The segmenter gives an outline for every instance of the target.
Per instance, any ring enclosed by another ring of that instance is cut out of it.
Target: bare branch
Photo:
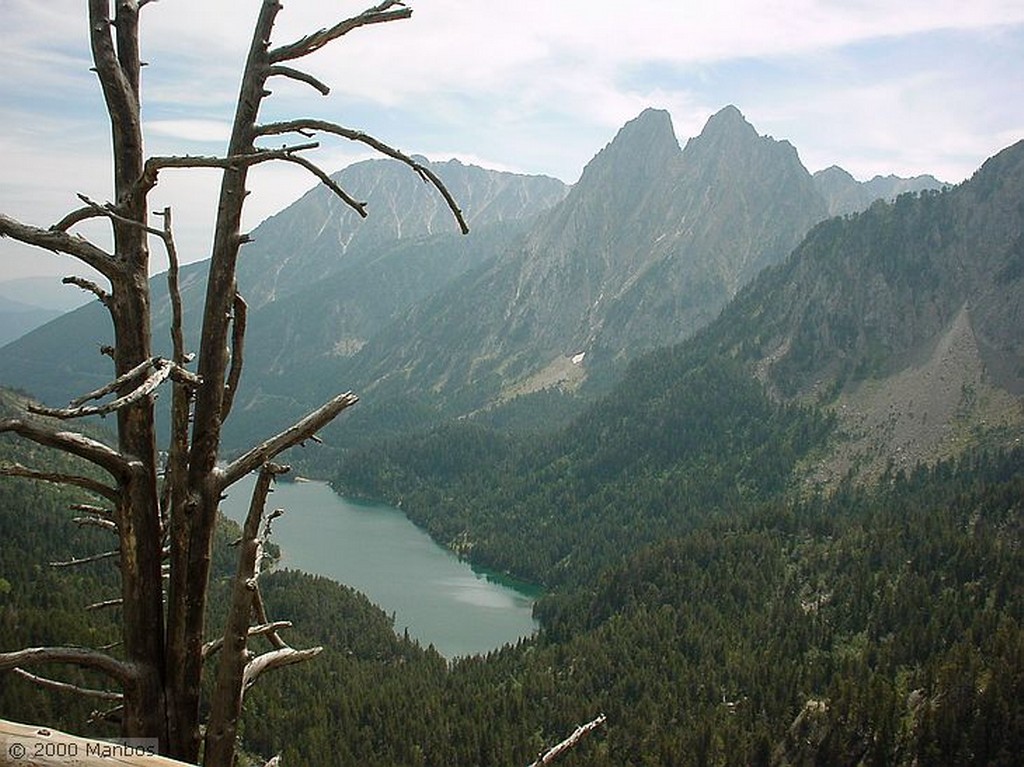
[[[98,481],[88,477],[33,470],[16,463],[0,465],[0,476],[18,477],[81,488],[105,498],[116,503],[120,495],[117,490]]]
[[[110,509],[93,505],[81,503],[76,503],[68,506],[70,510],[89,514],[109,520],[113,520],[113,511]]]
[[[51,567],[62,568],[78,566],[108,559],[117,558],[120,554],[120,550],[114,550],[81,558],[74,558],[70,560],[49,562]]]
[[[196,375],[163,358],[155,357],[147,360],[100,389],[88,393],[72,402],[69,408],[50,408],[43,406],[30,404],[27,409],[34,414],[60,419],[70,419],[98,415],[103,416],[132,405],[147,397],[162,383],[169,378],[192,387],[197,386],[202,382]],[[144,372],[148,372],[148,377],[129,393],[102,405],[86,406],[84,402],[104,396],[122,387],[140,376]]]
[[[179,531],[181,514],[175,522],[171,521],[173,509],[182,507],[186,493],[185,484],[188,443],[189,418],[192,389],[181,384],[173,388],[172,395],[169,443],[160,503],[163,522],[172,539]],[[172,358],[180,370],[190,359],[185,350],[183,308],[179,279],[179,261],[173,233],[172,212],[171,207],[165,207],[163,211],[154,213],[163,219],[163,241],[169,264],[167,274],[168,292],[172,313],[170,332],[172,347]]]
[[[103,215],[101,211],[97,211],[95,207],[91,205],[77,209],[69,213],[63,218],[50,227],[51,230],[66,232],[76,224],[86,220],[100,217]]]
[[[241,294],[236,291],[233,302],[232,323],[232,339],[230,368],[227,376],[222,404],[221,420],[226,421],[230,413],[240,380],[244,362],[244,342],[246,330],[248,306]]]
[[[363,218],[367,218],[366,204],[358,201],[353,198],[338,185],[327,173],[310,161],[298,155],[291,155],[282,159],[302,166],[314,175],[337,196]]]
[[[606,723],[606,716],[602,714],[590,722],[580,726],[567,738],[541,755],[537,760],[528,767],[540,767],[551,763],[564,753],[576,746],[581,739],[596,728]]]
[[[96,216],[101,216],[130,227],[133,227],[157,236],[162,236],[162,231],[151,227],[144,223],[131,218],[126,217],[118,213],[115,206],[111,203],[107,203],[102,205],[92,200],[83,194],[76,195],[85,203],[87,207],[95,211]]]
[[[130,407],[148,396],[162,383],[170,377],[175,367],[174,363],[163,359],[156,359],[153,363],[154,370],[142,383],[129,393],[102,405],[56,409],[33,405],[29,405],[30,412],[37,414],[60,419],[69,419],[97,415],[106,415],[126,407]]]
[[[172,310],[171,336],[172,342],[172,359],[180,366],[185,364],[186,360],[183,326],[183,312],[179,281],[179,261],[176,246],[173,235],[172,220],[172,212],[170,207],[165,207],[163,210],[154,214],[163,219],[163,227],[159,235],[164,243],[169,265],[167,274],[169,298]]]
[[[277,632],[282,629],[292,628],[292,621],[276,621],[274,622],[251,626],[248,630],[248,637],[252,637],[266,635],[273,641],[274,636],[281,642]],[[205,660],[220,650],[224,643],[224,638],[221,636],[204,644],[202,651],[202,655]],[[279,646],[288,646],[283,644]]]
[[[270,161],[286,159],[291,153],[317,148],[317,143],[306,143],[274,149],[258,149],[254,152],[223,157],[215,156],[193,156],[189,155],[173,156],[155,156],[147,159],[142,177],[138,181],[139,191],[148,191],[156,185],[159,173],[163,169],[205,168],[236,169],[242,167],[248,167]]]
[[[337,396],[290,427],[252,449],[228,465],[223,471],[220,484],[221,489],[225,489],[266,462],[271,460],[285,450],[312,436],[344,410],[358,402],[358,398],[353,392],[347,392]]]
[[[267,626],[274,626],[274,624],[269,622],[264,601],[258,583],[253,593],[253,610],[255,619],[262,625]],[[275,648],[280,649],[288,646],[274,628],[274,629],[267,634],[267,638]]]
[[[368,134],[347,128],[332,122],[313,119],[299,119],[257,126],[257,134],[263,136],[290,133],[298,133],[304,135],[309,132],[324,132],[367,145],[384,155],[406,164],[425,180],[432,184],[441,194],[456,220],[463,234],[468,233],[469,229],[461,210],[451,194],[443,183],[431,169],[397,149]]]
[[[160,358],[154,356],[140,363],[114,380],[100,388],[82,395],[69,403],[71,408],[77,408],[92,400],[96,400],[116,391],[145,374]]]
[[[330,87],[315,77],[305,72],[283,65],[270,66],[266,71],[266,77],[277,76],[282,76],[302,82],[314,88],[324,96],[330,95]]]
[[[413,11],[398,0],[389,0],[365,11],[355,17],[343,21],[328,29],[323,29],[294,43],[271,50],[268,54],[271,64],[306,56],[358,27],[409,18]],[[398,10],[390,10],[397,6]]]
[[[274,634],[283,629],[292,628],[292,621],[283,620],[250,627],[249,632],[250,637],[255,636],[270,635]]]
[[[72,284],[77,286],[83,290],[93,293],[103,305],[108,306],[111,298],[110,294],[94,282],[78,276],[70,275],[62,279],[62,284]]]
[[[0,237],[10,237],[23,243],[56,253],[61,253],[75,257],[107,277],[116,273],[118,265],[110,254],[81,237],[71,235],[64,231],[49,229],[43,229],[24,224],[0,213]]]
[[[139,115],[138,97],[133,78],[129,78],[128,68],[123,66],[111,32],[114,27],[110,18],[110,4],[99,0],[90,0],[89,10],[90,24],[90,39],[95,67],[103,92],[108,112],[112,115]],[[124,36],[118,35],[118,43]]]
[[[19,418],[11,418],[0,421],[0,433],[12,432],[39,444],[66,452],[84,459],[102,468],[116,478],[126,478],[131,470],[128,460],[118,452],[104,444],[78,433],[55,429],[37,421]]]
[[[247,685],[246,678],[253,661],[249,661],[248,643],[250,618],[253,611],[253,594],[258,576],[263,543],[259,534],[267,497],[276,476],[287,471],[287,467],[265,462],[261,467],[251,498],[243,528],[237,568],[233,580],[231,600],[221,645],[224,649],[218,667],[217,677],[211,700],[211,714],[207,727],[205,750],[208,764],[230,764],[229,756],[233,752],[245,689],[263,670],[259,666]],[[289,649],[271,651],[284,654],[279,662],[268,659],[267,664],[276,662],[282,665],[302,659],[287,660],[287,655],[296,652]]]
[[[106,600],[90,604],[85,607],[85,611],[93,611],[121,606],[123,603],[123,599],[119,598],[113,598],[115,599]]]
[[[248,690],[264,672],[274,669],[309,660],[317,656],[324,649],[320,646],[302,650],[298,650],[288,647],[273,650],[258,656],[246,664],[243,676],[243,691]]]
[[[201,386],[203,382],[201,377],[176,364],[172,364],[170,375],[171,380],[193,389]],[[191,355],[186,355],[187,359]]]
[[[20,667],[51,663],[57,663],[81,666],[98,671],[124,684],[130,683],[135,677],[134,669],[130,665],[98,651],[87,648],[58,646],[28,648],[16,651],[0,653],[0,671],[5,671]]]
[[[118,701],[123,700],[123,694],[111,691],[89,689],[76,685],[46,678],[28,672],[20,668],[13,668],[12,672],[36,685],[49,689],[64,692],[72,692],[79,695],[111,701]]]
[[[76,517],[71,521],[81,527],[94,527],[116,533],[118,529],[117,524],[110,519],[96,516],[89,516],[85,517]]]
[[[124,705],[119,705],[105,711],[97,710],[93,710],[88,717],[87,722],[89,724],[108,722],[118,723],[122,714],[124,709]]]

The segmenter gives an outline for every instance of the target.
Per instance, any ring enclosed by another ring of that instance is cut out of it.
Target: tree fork
[[[172,754],[191,762],[196,760],[199,749],[198,719],[207,588],[211,563],[212,543],[221,486],[214,478],[219,449],[225,380],[228,363],[227,339],[232,305],[236,293],[235,272],[240,243],[241,217],[245,197],[248,165],[242,164],[224,169],[208,278],[199,354],[199,374],[204,383],[196,393],[194,423],[187,481],[188,495],[185,508],[187,520],[179,538],[171,538],[172,579],[169,587],[168,630],[169,638]],[[263,97],[270,35],[281,4],[275,0],[264,0],[257,20],[242,79],[228,151],[229,156],[253,153],[254,127]]]

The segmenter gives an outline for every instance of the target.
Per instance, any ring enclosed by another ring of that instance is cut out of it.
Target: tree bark
[[[186,522],[179,538],[172,539],[168,618],[171,712],[170,734],[173,754],[194,762],[199,751],[199,723],[198,719],[205,620],[212,542],[221,488],[215,477],[223,415],[224,391],[229,360],[227,343],[231,309],[237,289],[235,277],[248,166],[244,163],[224,170],[221,187],[203,318],[198,372],[205,384],[197,391],[187,485]],[[254,127],[264,92],[270,34],[281,5],[275,0],[263,0],[244,69],[228,153],[230,157],[254,152]]]
[[[234,578],[231,603],[219,660],[217,680],[211,701],[211,717],[207,724],[204,752],[204,767],[232,767],[243,694],[242,686],[247,657],[249,630],[258,565],[259,535],[266,500],[275,476],[282,468],[267,464],[261,470],[254,488],[243,530],[239,553],[239,563]]]
[[[112,24],[109,0],[89,0],[91,48],[111,124],[115,207],[123,221],[112,220],[116,269],[110,276],[113,289],[108,307],[114,324],[114,359],[116,375],[121,375],[151,357],[150,304],[146,196],[135,191],[145,165],[139,87],[141,64],[139,53],[138,4],[132,0],[118,0]],[[116,511],[120,539],[124,653],[138,671],[131,690],[126,690],[122,729],[125,736],[167,738],[164,690],[163,603],[161,571],[162,545],[157,499],[156,446],[151,397],[117,412],[119,450],[133,459]]]

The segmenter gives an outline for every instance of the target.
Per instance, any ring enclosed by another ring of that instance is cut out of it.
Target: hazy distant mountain
[[[14,340],[27,332],[48,322],[61,314],[61,312],[27,304],[0,295],[0,347]]]
[[[29,277],[0,282],[0,347],[32,330],[87,302],[91,296],[84,294],[77,288],[63,285],[58,277]]]
[[[873,202],[879,199],[891,201],[902,193],[927,191],[940,189],[947,185],[930,175],[922,175],[910,178],[903,178],[893,175],[883,176],[879,175],[866,182],[859,182],[847,171],[834,165],[814,174],[814,181],[820,193],[825,197],[830,215],[843,215],[863,211]]]
[[[79,307],[93,299],[92,295],[82,291],[77,287],[63,284],[60,277],[37,276],[0,281],[0,298],[4,298],[39,309],[51,310],[63,313]]]
[[[250,306],[245,402],[253,409],[263,395],[262,379],[285,373],[290,381],[281,384],[288,402],[275,405],[303,409],[309,405],[292,387],[309,384],[305,377],[291,375],[319,358],[353,354],[390,318],[505,246],[531,217],[562,199],[568,188],[556,179],[490,171],[450,161],[433,167],[458,200],[472,229],[469,236],[462,236],[436,191],[405,166],[390,160],[372,160],[351,165],[333,178],[355,197],[366,202],[370,216],[363,220],[321,185],[257,227],[240,257],[239,284]],[[62,403],[109,377],[109,362],[98,354],[99,346],[110,342],[110,325],[103,308],[94,303],[39,329],[4,349],[0,371],[4,384],[22,387],[47,402]],[[181,284],[191,348],[197,347],[199,308],[204,297],[206,262],[183,267]],[[166,354],[170,314],[164,276],[153,279],[154,337]]]

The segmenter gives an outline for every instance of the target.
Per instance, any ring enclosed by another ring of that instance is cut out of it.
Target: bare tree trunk
[[[218,468],[221,434],[242,371],[246,305],[236,288],[236,264],[244,236],[240,228],[249,166],[280,159],[305,167],[345,202],[365,217],[365,205],[354,200],[320,168],[296,153],[319,146],[312,142],[273,150],[254,145],[260,136],[322,132],[363,143],[406,164],[439,190],[463,232],[469,230],[454,200],[430,169],[373,137],[320,119],[257,124],[269,77],[288,77],[327,93],[329,88],[311,75],[282,64],[310,54],[358,27],[410,17],[412,11],[399,0],[386,0],[360,14],[278,48],[270,49],[271,32],[281,5],[277,0],[262,0],[242,80],[228,153],[223,157],[145,157],[141,124],[139,11],[153,0],[88,0],[92,55],[110,119],[115,200],[102,206],[79,194],[85,205],[49,228],[32,227],[0,214],[0,235],[77,258],[100,272],[110,283],[108,290],[86,279],[67,278],[95,295],[109,311],[114,327],[114,381],[58,410],[30,405],[32,412],[63,419],[116,412],[119,444],[116,450],[83,436],[24,418],[0,420],[0,432],[13,432],[36,443],[78,456],[109,473],[112,482],[18,466],[0,467],[0,473],[65,484],[92,492],[112,503],[113,512],[97,519],[117,533],[122,597],[95,605],[119,604],[123,610],[122,659],[98,650],[55,647],[0,653],[0,672],[9,670],[58,690],[74,686],[26,673],[20,666],[59,662],[86,666],[109,676],[122,691],[77,690],[81,693],[123,699],[122,730],[126,737],[158,738],[161,751],[189,762],[197,761],[200,749],[200,701],[212,542],[221,494],[232,484],[314,434],[358,399],[350,392],[340,394],[282,432],[257,445],[224,468]],[[220,168],[223,173],[208,281],[197,376],[187,370],[170,209],[163,210],[163,230],[148,227],[147,197],[163,168]],[[262,672],[311,657],[320,650],[293,650],[283,642],[258,606],[262,627],[246,628],[251,611],[238,592],[229,619],[224,664],[210,715],[213,730],[208,743],[210,765],[231,765],[240,698]],[[162,238],[170,265],[168,277],[172,309],[173,360],[152,356],[148,236]],[[170,446],[161,493],[153,402],[155,388],[169,377],[174,381]],[[110,254],[69,229],[95,216],[110,219],[115,249]],[[254,631],[270,637],[274,650],[249,660],[244,638]],[[252,582],[251,561],[243,555],[239,564],[239,584]],[[189,433],[190,402],[195,393],[191,441]],[[165,565],[169,575],[165,601],[162,578]],[[110,395],[115,399],[96,405],[84,404]]]
[[[112,292],[109,307],[114,326],[114,372],[119,376],[151,357],[151,348],[146,197],[137,191],[145,162],[141,122],[138,3],[118,0],[112,26],[108,0],[89,0],[92,52],[110,117],[113,155],[115,206],[121,221],[113,221],[116,271],[110,275]],[[125,697],[123,731],[127,737],[166,736],[165,702],[163,695],[164,670],[160,524],[157,501],[156,448],[151,397],[146,397],[139,404],[118,411],[119,448],[123,455],[134,457],[116,512],[120,539],[125,654],[139,674]]]
[[[234,579],[231,602],[219,658],[217,679],[211,700],[211,715],[207,724],[204,752],[204,767],[229,767],[233,764],[238,723],[241,714],[246,666],[249,661],[247,652],[250,623],[256,593],[263,542],[259,536],[266,500],[275,476],[287,469],[266,463],[261,470],[252,494],[239,548],[239,562]]]
[[[172,580],[169,593],[169,655],[173,753],[186,760],[196,760],[199,748],[198,708],[202,669],[201,649],[204,641],[205,617],[213,535],[222,487],[215,474],[222,426],[222,407],[228,362],[228,334],[231,310],[236,292],[236,264],[241,241],[241,217],[246,193],[247,163],[225,169],[222,180],[203,319],[198,372],[204,383],[197,394],[187,484],[189,493],[184,540],[172,540]],[[263,96],[270,35],[280,4],[274,0],[263,0],[245,67],[228,150],[229,157],[253,154],[254,128]]]

